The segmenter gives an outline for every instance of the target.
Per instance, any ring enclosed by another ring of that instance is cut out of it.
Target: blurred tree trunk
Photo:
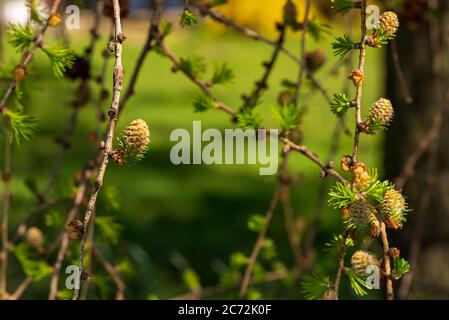
[[[409,216],[409,221],[405,226],[403,231],[398,233],[399,238],[393,240],[393,244],[401,247],[403,256],[413,260],[414,256],[418,259],[416,271],[413,275],[410,297],[421,298],[449,298],[449,115],[449,0],[408,0],[400,17],[401,25],[400,31],[396,40],[398,56],[414,101],[410,105],[406,104],[395,72],[392,56],[388,54],[387,95],[392,100],[396,113],[395,119],[387,133],[385,142],[386,152],[384,161],[386,177],[391,178],[398,177],[409,156],[416,148],[421,139],[429,130],[437,114],[442,115],[442,126],[437,139],[430,143],[430,147],[417,163],[415,174],[403,187],[412,211]],[[399,298],[407,298],[407,284],[402,284]]]

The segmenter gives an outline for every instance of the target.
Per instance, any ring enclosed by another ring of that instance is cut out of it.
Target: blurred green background
[[[173,165],[170,161],[169,152],[174,143],[169,140],[170,132],[179,127],[191,131],[193,120],[201,120],[203,128],[217,128],[221,130],[235,127],[225,114],[215,110],[205,113],[194,113],[191,102],[198,90],[180,73],[173,74],[168,60],[152,51],[144,64],[135,92],[119,120],[118,132],[134,119],[141,118],[150,124],[151,146],[144,160],[133,167],[109,166],[97,212],[98,216],[112,216],[121,227],[120,239],[116,244],[107,243],[101,233],[96,233],[96,242],[108,260],[120,266],[126,285],[126,298],[158,297],[164,299],[189,292],[186,270],[195,270],[203,287],[216,285],[229,265],[229,256],[237,251],[249,256],[258,235],[247,228],[247,219],[254,214],[265,214],[276,182],[274,176],[259,176],[258,166],[216,165]],[[24,183],[25,178],[34,177],[42,188],[47,181],[58,146],[53,139],[61,136],[68,119],[77,84],[71,81],[55,79],[44,56],[40,52],[29,71],[30,77],[24,84],[27,93],[23,102],[28,112],[39,119],[39,132],[33,140],[14,150],[13,163],[13,201],[11,213],[12,225],[16,225],[36,201]],[[166,41],[180,57],[205,56],[211,75],[214,64],[226,61],[236,74],[233,83],[213,90],[224,102],[235,108],[241,106],[241,93],[249,93],[263,72],[262,63],[271,57],[272,48],[229,31],[216,32],[203,25],[188,29],[176,28]],[[307,84],[300,103],[307,108],[301,127],[305,144],[323,159],[327,158],[336,120],[324,98]],[[87,137],[95,128],[98,85],[91,81],[92,101],[82,107],[73,142],[66,156],[59,189],[65,188],[96,150]],[[313,218],[318,206],[318,186],[324,182],[319,176],[320,169],[300,154],[294,154],[289,162],[292,175],[301,175],[292,188],[292,200],[295,216],[304,218],[306,225]],[[269,81],[270,88],[263,96],[258,112],[263,115],[265,126],[275,127],[270,110],[276,103],[283,79],[297,79],[298,66],[282,54]],[[342,226],[337,212],[324,205],[323,220],[315,241],[318,268],[334,277],[337,262],[323,254],[323,244],[340,231]],[[319,43],[307,38],[307,50],[321,48],[327,52],[327,64],[315,74],[330,94],[341,91],[347,77],[344,67],[332,72],[338,60],[332,56],[330,48],[331,35]],[[124,48],[125,88],[140,51],[147,28],[147,20],[129,19],[124,21],[124,29],[132,29]],[[364,102],[370,104],[383,94],[383,51],[368,50]],[[278,208],[267,235],[276,243],[279,260],[289,267],[293,261],[285,230],[282,212]],[[297,280],[293,285],[283,281],[259,286],[263,298],[302,298]],[[99,265],[95,265],[89,298],[113,298],[115,286]],[[380,170],[382,135],[363,137],[361,147],[362,161]],[[97,76],[101,71],[101,54],[107,42],[107,28],[103,28],[93,56],[92,75]],[[82,32],[71,32],[69,45],[81,55],[89,40],[88,26],[83,26]],[[24,298],[47,298],[48,278],[30,286]],[[339,157],[351,151],[353,137],[341,136],[335,163],[339,164]],[[12,261],[10,286],[22,281],[23,275],[17,263]],[[286,46],[294,52],[299,50],[298,34],[289,34]],[[57,233],[46,226],[43,218],[36,223],[45,231],[47,245]],[[109,208],[106,193],[114,195],[118,190],[119,208]],[[4,65],[20,61],[17,55],[8,47]],[[71,242],[69,258],[64,265],[76,260],[77,245]],[[62,217],[66,215],[69,205],[63,204],[51,210]],[[350,290],[344,291],[343,298],[356,298]],[[219,297],[237,297],[236,289],[232,291]],[[109,89],[112,79],[109,71],[105,82]],[[347,120],[351,129],[353,121],[351,113]],[[335,35],[345,31],[338,25]]]

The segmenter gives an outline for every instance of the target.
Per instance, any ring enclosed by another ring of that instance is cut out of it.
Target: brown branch
[[[322,169],[322,176],[324,177],[328,175],[332,175],[338,180],[343,183],[347,183],[347,180],[341,176],[338,172],[333,169],[333,163],[329,163],[327,164],[320,160],[318,156],[313,152],[309,150],[306,146],[302,145],[298,145],[294,143],[287,138],[281,136],[280,139],[284,144],[289,146],[289,148],[302,154],[308,158],[316,164]]]
[[[22,67],[26,67],[33,57],[36,51],[40,46],[43,38],[49,26],[48,19],[39,31],[36,36],[33,44],[31,49],[25,54],[22,60],[21,65]],[[14,78],[8,86],[4,96],[0,102],[0,112],[3,113],[7,102],[11,95],[14,91],[18,82]],[[52,5],[50,9],[50,13],[56,12],[62,0],[55,0]]]
[[[101,159],[103,150],[98,149],[96,153],[91,160],[89,160],[82,173],[82,180],[79,185],[70,212],[69,211],[67,222],[71,222],[76,216],[81,206],[82,200],[87,189],[87,183],[94,174],[98,168],[98,165]],[[50,299],[55,299],[57,294],[58,288],[59,274],[64,258],[66,254],[69,240],[68,234],[66,231],[61,238],[61,246],[58,253],[57,259],[53,267],[51,286]],[[136,69],[140,69],[143,65],[143,61],[139,58],[143,56],[143,52],[147,51],[148,45],[149,44],[145,43],[138,60],[139,62],[135,65],[132,78],[124,95],[128,97],[120,102],[119,113],[122,112],[126,104],[134,91],[134,88],[137,83],[138,75],[141,73]],[[157,0],[158,7],[162,6],[163,1]],[[153,26],[159,23],[152,22]],[[153,22],[156,17],[157,16],[153,15]]]
[[[109,110],[108,114],[110,118],[107,133],[106,139],[104,143],[104,150],[101,163],[98,172],[88,204],[83,223],[84,232],[81,239],[79,263],[80,273],[81,275],[83,271],[84,259],[84,248],[87,232],[91,217],[95,209],[98,194],[103,184],[105,174],[108,164],[109,156],[112,150],[112,145],[114,136],[114,132],[117,120],[123,81],[122,48],[122,44],[126,37],[122,31],[119,1],[117,0],[113,0],[114,13],[115,31],[114,48],[115,46],[115,59],[113,87],[113,97],[110,110]],[[74,291],[73,300],[78,300],[80,283],[81,279],[77,279],[78,286],[76,286]]]
[[[304,243],[304,253],[306,257],[311,257],[316,234],[321,223],[322,218],[322,214],[326,203],[326,198],[328,194],[329,184],[327,181],[322,181],[324,182],[320,184],[318,192],[318,202],[315,212],[313,220],[309,227]],[[340,141],[340,137],[342,130],[340,121],[335,127],[332,133],[332,140],[328,156],[328,163],[331,163],[338,151]]]
[[[346,251],[346,241],[349,236],[349,232],[347,231],[343,234],[339,248],[338,261],[338,267],[335,281],[333,286],[334,296],[335,300],[338,300],[339,296],[339,290],[341,281],[341,277],[343,272],[345,268],[344,263],[344,259]]]
[[[140,53],[138,58],[127,88],[120,103],[119,114],[121,113],[123,109],[122,107],[127,103],[129,99],[135,92],[135,86],[146,58],[150,51],[155,47],[156,41],[158,37],[158,30],[164,6],[165,0],[152,0],[153,12],[149,29],[146,41]]]
[[[87,253],[87,263],[86,270],[85,272],[89,275],[93,274],[92,273],[93,268],[93,264],[92,257],[93,259],[94,241],[94,237],[96,218],[95,211],[92,216],[90,225],[89,226],[87,235],[86,240],[85,250]],[[90,283],[88,280],[82,288],[81,287],[80,300],[86,300],[89,288]]]
[[[306,37],[308,30],[308,17],[311,5],[311,0],[306,0],[305,5],[305,9],[304,18],[302,26],[302,34],[300,42],[300,58],[303,63],[300,67],[300,71],[298,75],[298,79],[295,90],[294,97],[294,102],[297,107],[299,99],[302,84],[305,71],[306,73],[311,74],[310,72],[307,72],[308,69],[305,63],[306,59]]]
[[[233,286],[227,287],[220,285],[209,287],[201,288],[197,291],[193,292],[189,292],[172,298],[169,300],[196,300],[221,294],[237,289],[241,283],[237,282]],[[264,280],[259,280],[252,278],[249,285],[258,285],[278,281],[286,278],[290,274],[285,270],[279,270],[281,271],[268,272]]]
[[[363,83],[362,83],[356,87],[356,99],[355,97],[356,104],[355,108],[356,118],[356,123],[354,135],[354,145],[352,157],[353,161],[357,162],[358,153],[359,149],[359,144],[361,129],[360,127],[362,122],[362,95]],[[366,11],[366,0],[361,0],[361,40],[359,48],[360,52],[359,57],[359,63],[358,68],[360,72],[364,75],[364,69],[366,53],[366,45],[367,35],[366,20],[367,16]]]
[[[9,296],[8,299],[11,300],[16,300],[20,299],[20,298],[28,287],[33,281],[34,280],[33,277],[29,276],[27,276],[24,280],[17,288],[14,292],[14,293]]]
[[[70,141],[72,138],[76,128],[79,112],[79,102],[73,103],[71,112],[62,138],[58,139],[59,149],[53,162],[52,172],[48,181],[42,192],[39,192],[38,197],[34,205],[19,224],[16,229],[15,235],[9,248],[11,248],[12,244],[20,240],[25,234],[30,220],[38,213],[42,212],[56,204],[57,201],[46,199],[49,193],[56,183],[62,167],[66,153],[70,146]],[[99,37],[98,34],[98,29],[100,25],[101,9],[101,0],[97,6],[94,22],[94,24],[91,30],[91,38],[89,46],[85,50],[85,57],[87,60],[91,60],[91,54]],[[80,92],[86,86],[89,79],[83,79],[79,87]]]
[[[261,249],[262,249],[266,236],[269,227],[273,216],[278,204],[282,187],[282,183],[279,174],[283,172],[287,165],[287,157],[288,153],[286,153],[283,158],[281,163],[279,167],[278,180],[274,191],[272,197],[269,208],[265,215],[264,221],[264,225],[262,229],[259,233],[257,240],[254,246],[251,254],[247,261],[247,265],[241,285],[240,289],[239,294],[241,298],[245,296],[250,283],[253,269],[256,262]]]
[[[245,103],[243,108],[251,108],[255,106],[260,98],[261,94],[268,88],[268,80],[273,70],[284,42],[285,40],[286,26],[279,24],[277,27],[279,31],[279,35],[271,57],[270,61],[264,63],[265,71],[261,79],[262,80],[257,81],[254,89],[251,95],[243,97]]]
[[[333,169],[332,163],[325,164],[316,154],[308,150],[306,146],[301,146],[297,145],[285,137],[281,136],[279,138],[283,143],[288,145],[292,149],[299,152],[304,155],[315,163],[321,168],[324,173],[323,176],[330,175],[334,176],[341,182],[347,182],[338,172]],[[237,112],[233,109],[222,102],[212,93],[207,84],[199,79],[195,76],[187,73],[182,73],[196,85],[207,95],[212,99],[214,103],[216,108],[225,112],[230,115],[235,119]],[[159,36],[159,44],[164,55],[171,60],[175,67],[179,69],[179,59],[170,49],[163,40]]]
[[[100,264],[101,264],[111,277],[117,287],[117,290],[115,300],[124,300],[125,298],[124,291],[125,293],[125,284],[121,278],[121,277],[117,269],[102,256],[98,249],[94,246],[92,246],[92,252],[94,256]]]
[[[268,39],[257,32],[253,30],[239,25],[219,12],[214,10],[208,5],[200,4],[196,3],[192,3],[191,5],[197,7],[203,16],[209,16],[213,20],[219,23],[227,26],[232,28],[237,31],[257,41],[260,41],[269,45],[273,46],[277,46],[277,41],[275,41]],[[297,61],[297,57],[293,53],[286,49],[285,49],[283,45],[281,50],[288,54],[288,56]]]
[[[288,160],[289,152],[283,156],[285,157],[284,161],[286,162],[284,166],[280,168],[279,176],[281,183],[280,197],[280,201],[282,205],[284,217],[284,224],[285,228],[292,252],[294,260],[295,266],[295,270],[299,265],[301,260],[300,251],[300,232],[303,230],[298,230],[291,201],[291,188],[292,178],[289,174],[288,169]]]
[[[218,12],[213,10],[210,6],[206,5],[196,4],[195,3],[191,5],[198,7],[202,15],[208,16],[215,21],[231,28],[255,40],[259,41],[268,45],[276,47],[278,42],[269,39],[261,35],[253,30],[239,25],[232,20],[226,17],[222,14]],[[280,50],[285,54],[291,59],[298,64],[305,70],[307,76],[329,104],[332,100],[331,97],[323,86],[315,77],[311,71],[306,68],[305,61],[298,57],[284,46],[280,46]],[[345,129],[345,133],[349,131]],[[341,121],[343,122],[343,118]]]
[[[234,120],[236,116],[236,112],[231,108],[216,98],[212,93],[207,83],[202,81],[194,75],[190,73],[182,72],[187,77],[197,86],[209,97],[213,100],[215,108],[223,111],[230,115]],[[180,60],[170,49],[163,40],[159,36],[159,44],[162,51],[165,56],[170,60],[171,60],[176,70],[180,70]]]
[[[310,226],[305,240],[304,249],[304,253],[307,257],[311,256],[317,231],[321,223],[322,215],[326,202],[325,200],[328,194],[328,183],[326,181],[320,185],[318,192],[318,204],[315,213],[314,220]],[[338,152],[340,141],[340,136],[342,131],[349,130],[345,127],[345,123],[342,116],[335,127],[331,135],[331,145],[329,149],[328,158],[327,158],[329,162],[333,161]],[[352,70],[353,51],[350,51],[346,57],[344,63],[345,74],[350,74]],[[348,15],[347,22],[348,35],[352,38],[353,28],[353,19],[351,15]],[[347,95],[349,95],[350,83],[344,79],[342,91]],[[340,65],[338,62],[331,70],[331,74],[337,72]]]
[[[382,220],[381,224],[380,237],[382,242],[384,254],[384,264],[386,280],[386,295],[388,300],[394,300],[393,283],[391,277],[390,279],[391,272],[390,251],[386,228],[385,224]]]
[[[69,240],[69,234],[66,230],[61,237],[61,244],[57,256],[56,260],[53,266],[50,283],[49,301],[56,299],[58,291],[59,275],[62,265],[64,259],[68,248]],[[82,180],[78,186],[72,207],[68,214],[67,220],[67,224],[75,219],[82,204],[82,201],[86,192],[88,182],[93,174],[93,166],[91,165],[84,170]]]

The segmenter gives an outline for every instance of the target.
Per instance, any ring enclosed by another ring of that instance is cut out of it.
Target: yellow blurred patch
[[[275,24],[277,22],[281,22],[283,17],[283,10],[286,0],[228,0],[227,4],[220,6],[216,9],[239,24],[240,25],[253,29],[265,35],[272,35],[276,33]],[[297,7],[298,14],[297,18],[299,22],[303,20],[305,8],[305,0],[293,0]],[[319,12],[316,6],[313,3],[309,15],[311,17],[319,17]],[[222,31],[224,27],[210,21],[208,23],[213,30]]]

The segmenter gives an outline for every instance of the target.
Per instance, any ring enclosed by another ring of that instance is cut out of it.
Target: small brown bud
[[[90,282],[91,278],[91,277],[87,272],[83,271],[82,271],[80,276],[81,280],[86,282]]]
[[[13,79],[18,82],[24,80],[26,76],[26,70],[25,66],[21,65],[17,65],[19,66],[16,66],[13,72]]]
[[[348,172],[350,170],[353,161],[351,156],[349,155],[345,155],[341,158],[341,162],[340,164],[343,171]]]
[[[75,219],[68,223],[67,227],[68,227],[69,238],[72,240],[78,240],[82,238],[84,233],[84,224],[79,219]]]
[[[397,221],[393,216],[389,216],[385,218],[385,224],[388,225],[386,226],[395,230],[400,229],[402,229],[403,223],[401,221]]]
[[[380,227],[379,225],[375,223],[371,223],[370,227],[371,235],[372,238],[376,238],[379,237],[380,233]]]
[[[119,33],[118,36],[118,41],[121,43],[123,43],[125,40],[126,42],[127,36],[123,33]]]
[[[391,257],[400,257],[400,250],[398,248],[394,247],[390,248],[390,249],[389,253]]]
[[[309,71],[314,72],[321,68],[326,62],[327,59],[324,50],[320,49],[310,52],[306,53],[305,58],[306,66]]]
[[[123,150],[113,150],[110,155],[112,159],[117,165],[122,166],[124,164],[123,155]]]
[[[109,52],[112,53],[115,51],[115,43],[112,41],[110,41],[107,46]]]
[[[293,102],[293,97],[290,91],[286,90],[281,92],[280,92],[278,96],[278,104],[281,106],[287,105]]]
[[[364,121],[360,123],[359,122],[358,129],[359,131],[364,133],[367,134],[373,134],[373,131],[371,127],[372,122],[371,119],[368,119]]]
[[[364,77],[363,71],[359,69],[354,69],[348,77],[348,79],[352,80],[355,87],[359,87],[363,83]]]
[[[62,19],[61,15],[59,13],[55,12],[51,14],[48,19],[48,26],[54,28],[58,26],[61,23]]]
[[[320,171],[320,176],[322,179],[326,178],[328,174],[326,170],[324,169]]]
[[[350,212],[349,207],[345,207],[345,208],[340,209],[340,213],[342,220],[346,221],[347,220],[350,218]]]
[[[378,48],[380,47],[378,42],[378,38],[376,34],[368,36],[367,35],[366,44],[369,46],[374,48]]]

